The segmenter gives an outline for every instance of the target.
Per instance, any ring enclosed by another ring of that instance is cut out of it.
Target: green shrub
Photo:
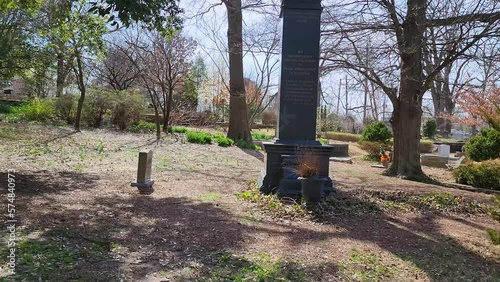
[[[17,108],[11,109],[12,114],[15,118],[27,121],[46,122],[53,119],[55,116],[55,112],[53,102],[47,99],[43,99],[35,98],[29,102]]]
[[[223,136],[217,135],[219,136],[215,136],[215,140],[218,144],[220,146],[225,147],[229,147],[233,145],[234,143],[235,142],[231,139]]]
[[[499,245],[500,243],[500,231],[498,231],[491,229],[487,229],[487,233],[490,240],[494,245]]]
[[[103,122],[104,116],[111,113],[111,111],[115,106],[117,102],[117,98],[118,93],[110,91],[99,89],[89,89],[85,98],[82,113],[82,122],[89,126],[97,128],[101,126]]]
[[[74,124],[76,106],[77,98],[73,95],[63,95],[63,96],[56,98],[55,101],[54,105],[55,109],[55,113],[58,118],[65,121],[69,124]]]
[[[391,151],[393,147],[389,145],[384,143],[377,142],[363,141],[365,142],[361,142],[361,149],[367,151],[369,158],[373,160],[380,160],[380,152],[382,148],[385,151]]]
[[[154,123],[148,122],[141,120],[138,123],[130,127],[129,131],[133,133],[152,133],[156,132],[156,124]]]
[[[262,149],[258,146],[250,142],[243,140],[239,139],[234,141],[235,142],[234,144],[238,147],[244,149],[260,150]]]
[[[330,143],[329,142],[327,139],[322,138],[318,138],[318,139],[317,142],[318,140],[321,144],[325,145]]]
[[[430,119],[425,122],[422,130],[423,136],[424,136],[430,139],[433,139],[435,134],[436,134],[437,125],[435,120],[434,119]]]
[[[189,130],[187,128],[181,127],[169,127],[168,130],[169,133],[185,133]]]
[[[132,125],[139,122],[142,114],[146,108],[145,100],[143,95],[135,93],[123,91],[116,94],[117,103],[116,102],[112,111],[112,124],[118,126],[122,130],[126,129]]]
[[[361,142],[365,141],[386,143],[392,138],[392,134],[385,124],[382,122],[374,122],[368,125],[367,125],[362,134],[360,140]]]
[[[346,142],[352,142],[359,143],[360,141],[360,135],[356,134],[347,133],[335,132],[326,132],[326,136],[324,136],[328,139]]]
[[[464,149],[467,157],[475,161],[481,161],[500,158],[500,131],[490,128],[486,129],[483,129],[478,135],[473,137],[465,144]]]
[[[491,160],[478,163],[474,163],[462,166],[453,171],[453,174],[457,182],[458,183],[470,185],[477,187],[496,190],[500,190],[500,158],[495,160]]]
[[[492,218],[497,221],[500,222],[500,195],[495,195],[493,200],[494,202],[494,204],[493,205],[489,207],[489,212]]]
[[[187,131],[186,133],[187,141],[191,143],[204,144],[211,144],[212,142],[212,135],[209,133],[201,131]]]
[[[420,140],[419,146],[421,154],[422,153],[432,153],[433,151],[434,145],[432,141],[426,140]]]
[[[1,101],[0,102],[0,113],[5,114],[10,114],[16,108],[22,106],[23,103],[21,102],[2,101]]]
[[[493,199],[494,204],[490,206],[489,205],[488,210],[492,218],[498,222],[500,222],[500,195],[495,195]],[[487,229],[488,236],[491,242],[495,245],[496,245],[500,244],[500,230]]]
[[[256,140],[270,140],[274,139],[274,136],[272,135],[270,135],[258,132],[254,132],[251,134],[253,139]]]

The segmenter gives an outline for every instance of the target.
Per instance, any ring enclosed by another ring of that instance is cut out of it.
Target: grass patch
[[[187,128],[183,127],[169,127],[168,130],[169,133],[187,133],[189,130]]]
[[[85,168],[85,166],[79,163],[78,162],[75,166],[75,171],[78,173],[83,173]]]
[[[248,281],[305,281],[306,276],[304,271],[295,263],[286,263],[280,260],[274,261],[266,254],[258,254],[254,259],[240,258],[226,252],[222,252],[212,255],[215,266],[208,271],[207,279],[209,277],[208,281],[235,281],[239,282]]]
[[[39,156],[51,153],[52,151],[51,152],[50,148],[45,146],[46,147],[38,147],[30,149],[27,152],[27,154],[34,156]]]
[[[491,229],[487,229],[487,233],[490,240],[494,245],[499,245],[500,243],[500,231],[495,230]]]
[[[8,128],[0,128],[0,139],[13,140],[17,140],[18,138],[13,130]]]
[[[380,257],[372,253],[365,251],[360,251],[354,248],[350,255],[348,260],[341,263],[339,268],[347,280],[362,281],[379,281],[393,277],[396,271],[396,270],[389,266],[382,263]]]
[[[357,134],[348,133],[334,132],[326,132],[324,134],[327,140],[328,139],[340,141],[349,142],[353,142],[357,143],[360,142],[361,135]]]
[[[461,196],[454,195],[448,192],[432,193],[414,194],[406,193],[401,191],[391,192],[372,191],[360,190],[353,190],[348,193],[356,197],[367,198],[374,202],[383,209],[388,210],[406,211],[421,210],[428,210],[436,212],[451,212],[465,214],[482,214],[486,213],[486,207],[474,201],[466,199]]]
[[[318,138],[318,139],[317,142],[318,140],[321,144],[325,145],[330,143],[329,142],[327,139],[322,138]]]
[[[307,212],[305,208],[301,206],[298,202],[292,200],[286,199],[283,201],[278,198],[277,195],[266,195],[262,194],[256,186],[256,183],[253,181],[249,183],[249,189],[242,192],[236,194],[237,198],[239,198],[249,202],[255,203],[261,210],[270,215],[274,218],[291,219],[307,216]]]
[[[258,146],[250,142],[243,140],[239,139],[234,141],[236,146],[243,149],[248,149],[257,150],[257,151],[261,150],[260,146]]]
[[[205,202],[213,202],[219,199],[220,199],[220,194],[216,193],[205,193],[207,194],[203,194],[198,197],[200,201]]]
[[[72,232],[66,229],[58,228],[43,234],[42,239],[37,240],[29,239],[25,239],[18,242],[16,246],[16,274],[8,277],[12,279],[4,281],[70,281],[74,275],[82,275],[79,265],[84,261],[89,262],[101,262],[109,257],[109,242],[91,241],[87,239],[81,240],[83,237],[76,234],[71,235]],[[8,250],[4,248],[0,250],[2,264],[7,263],[6,259]],[[95,281],[90,277],[81,281]],[[101,279],[105,279],[110,278],[102,275]]]
[[[136,124],[135,124],[129,128],[129,131],[133,133],[152,133],[156,132],[156,124],[154,123],[148,122],[141,120]]]
[[[256,140],[270,140],[274,139],[274,136],[259,132],[252,132],[251,134],[253,139]]]
[[[213,138],[212,134],[206,132],[200,131],[187,131],[186,134],[187,141],[191,143],[202,144],[211,144],[212,142],[212,138]]]
[[[231,139],[220,135],[216,135],[215,138],[215,142],[218,143],[219,146],[224,147],[229,147],[233,145],[234,143],[235,142]]]

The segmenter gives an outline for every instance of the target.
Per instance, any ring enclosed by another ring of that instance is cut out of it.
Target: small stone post
[[[153,150],[143,151],[139,152],[139,156],[138,167],[137,177],[136,181],[131,183],[131,187],[137,187],[141,193],[146,194],[152,193],[154,191],[153,188],[154,180],[151,179],[151,172],[152,162]]]

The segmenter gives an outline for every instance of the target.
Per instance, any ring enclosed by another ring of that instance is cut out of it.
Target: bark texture
[[[241,0],[228,0],[224,2],[227,8],[228,22],[228,36],[229,58],[229,75],[230,101],[229,126],[227,136],[232,139],[240,139],[252,142],[250,131],[244,81],[243,64],[243,50],[242,27],[242,9]]]

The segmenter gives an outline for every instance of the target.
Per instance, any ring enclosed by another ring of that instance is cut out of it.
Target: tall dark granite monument
[[[316,140],[316,123],[318,103],[318,96],[320,37],[321,0],[283,0],[281,14],[283,21],[282,57],[281,64],[281,78],[279,96],[279,114],[277,132],[277,139],[272,142],[263,142],[263,147],[267,154],[266,161],[266,171],[261,180],[261,192],[266,193],[277,193],[281,196],[287,196],[296,197],[301,195],[301,186],[293,169],[297,163],[297,156],[303,150],[307,150],[315,156],[321,165],[319,176],[325,180],[324,188],[326,195],[334,191],[332,181],[329,177],[329,159],[335,147],[322,145]]]

